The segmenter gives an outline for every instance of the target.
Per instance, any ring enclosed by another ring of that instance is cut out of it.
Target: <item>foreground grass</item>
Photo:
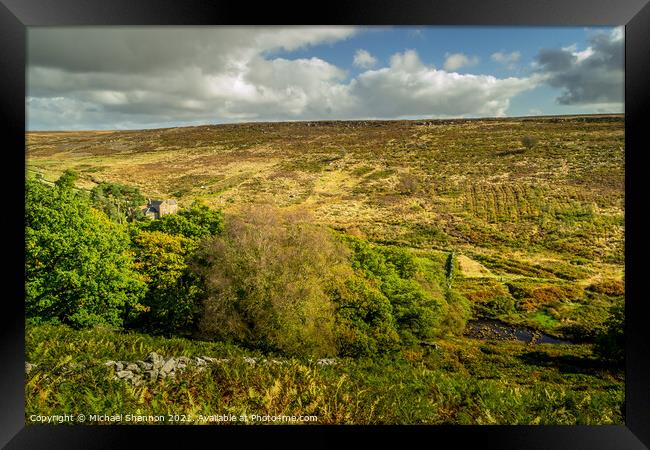
[[[321,424],[623,424],[622,408],[624,396],[623,373],[594,359],[589,345],[546,345],[530,346],[515,342],[494,343],[458,338],[439,341],[437,350],[414,348],[385,358],[340,359],[336,365],[322,366],[310,360],[290,359],[281,365],[247,363],[242,357],[263,355],[230,345],[118,332],[107,329],[76,331],[64,326],[28,326],[26,333],[26,361],[37,365],[26,377],[26,421],[31,415],[86,414],[184,415],[189,423],[200,423],[198,415],[316,415]],[[151,350],[166,356],[207,356],[230,359],[228,363],[214,364],[202,372],[189,370],[172,379],[165,379],[135,387],[126,382],[113,379],[114,371],[103,363],[108,360],[134,361],[145,357]]]

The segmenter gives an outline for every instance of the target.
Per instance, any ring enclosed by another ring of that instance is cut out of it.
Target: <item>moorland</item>
[[[621,362],[622,312],[624,301],[624,117],[620,115],[394,121],[334,121],[229,124],[146,130],[45,132],[27,132],[27,268],[26,414],[187,414],[194,419],[201,414],[316,415],[319,423],[544,424],[607,424],[624,422],[624,375]],[[144,371],[150,352],[209,364],[200,370],[192,363],[173,377],[154,376],[144,381],[119,376],[111,361],[138,362]],[[181,212],[152,221],[137,216],[138,205],[147,199],[176,199]]]

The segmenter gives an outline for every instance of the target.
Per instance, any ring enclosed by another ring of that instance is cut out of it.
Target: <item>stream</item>
[[[468,321],[466,327],[464,335],[470,338],[488,340],[505,340],[509,341],[516,340],[527,343],[542,344],[573,344],[573,342],[552,337],[538,331],[516,326],[510,325],[494,319],[477,319]]]

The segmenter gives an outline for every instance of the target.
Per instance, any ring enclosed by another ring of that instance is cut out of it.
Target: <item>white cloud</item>
[[[521,59],[521,53],[518,51],[514,51],[510,53],[502,52],[496,52],[491,55],[491,59],[496,62],[505,65],[508,69],[512,70],[516,67],[516,63]]]
[[[353,63],[355,66],[366,69],[374,67],[377,63],[377,59],[373,56],[367,51],[362,49],[358,49],[354,56]]]
[[[476,65],[479,61],[478,57],[474,56],[468,56],[462,53],[456,53],[452,54],[447,54],[446,59],[444,63],[443,68],[448,71],[455,71],[463,67]]]
[[[140,128],[219,122],[372,118],[484,116],[505,116],[512,97],[539,84],[539,77],[501,79],[488,75],[470,75],[446,72],[424,64],[414,49],[392,55],[388,66],[376,68],[377,60],[368,53],[356,52],[367,70],[348,81],[346,71],[320,58],[290,58],[280,52],[346,39],[357,33],[358,29],[341,27],[235,28],[218,27],[206,29],[186,28],[166,30],[126,29],[125,33],[113,33],[111,29],[29,29],[28,97],[27,104],[29,129]]]
[[[535,87],[539,81],[535,78],[513,78],[499,79],[490,75],[476,75],[452,73],[424,65],[414,50],[403,52],[393,55],[390,66],[376,70],[368,70],[352,81],[350,94],[359,100],[366,114],[371,112],[374,117],[412,117],[416,116],[437,117],[476,116],[505,116],[511,98],[521,92]]]
[[[615,42],[618,41],[623,41],[624,37],[624,28],[623,26],[619,26],[612,29],[610,36],[611,36],[611,40]]]

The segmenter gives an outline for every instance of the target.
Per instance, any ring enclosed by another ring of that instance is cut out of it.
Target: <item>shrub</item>
[[[442,305],[416,281],[405,279],[393,275],[382,279],[381,290],[390,301],[400,337],[406,343],[412,343],[433,338],[440,323]]]
[[[343,356],[351,356],[374,355],[395,349],[401,343],[397,331],[391,303],[381,291],[368,280],[360,276],[352,274],[341,278],[332,292],[331,296],[336,305],[336,336],[338,353]]]
[[[460,335],[464,330],[467,322],[471,315],[471,304],[464,296],[453,290],[448,290],[446,296],[446,302],[442,311],[442,318],[440,326],[441,333]]]
[[[67,169],[59,178],[55,183],[55,187],[56,186],[61,189],[71,189],[75,187],[75,182],[78,180],[79,176],[77,172],[71,169]]]
[[[625,288],[623,280],[610,279],[606,279],[592,284],[587,288],[587,290],[598,293],[604,294],[610,296],[623,296],[625,292]]]
[[[345,235],[343,239],[352,250],[352,267],[358,270],[368,278],[375,281],[380,291],[390,302],[397,329],[401,339],[405,343],[411,343],[433,337],[442,317],[442,303],[437,299],[414,278],[417,271],[417,266],[412,255],[406,250],[391,246],[374,246],[360,239]]]
[[[538,139],[532,136],[528,135],[521,137],[521,142],[523,146],[527,149],[531,149],[538,143]]]
[[[391,266],[401,278],[411,278],[415,276],[417,268],[414,258],[406,249],[394,246],[383,246],[376,249],[384,258],[386,263]]]
[[[603,359],[609,361],[619,364],[623,364],[625,357],[625,316],[624,303],[620,302],[619,304],[615,305],[610,308],[610,315],[605,324],[606,329],[597,336],[595,350]]]
[[[345,265],[347,253],[344,247],[336,241],[327,229],[307,223],[307,215],[300,213],[287,213],[268,206],[258,206],[228,220],[222,235],[207,240],[202,244],[194,266],[205,280],[207,293],[199,325],[201,334],[206,337],[232,341],[259,348],[279,351],[292,355],[330,355],[336,352],[334,335],[335,307],[328,295],[328,290],[337,277],[337,271]]]

